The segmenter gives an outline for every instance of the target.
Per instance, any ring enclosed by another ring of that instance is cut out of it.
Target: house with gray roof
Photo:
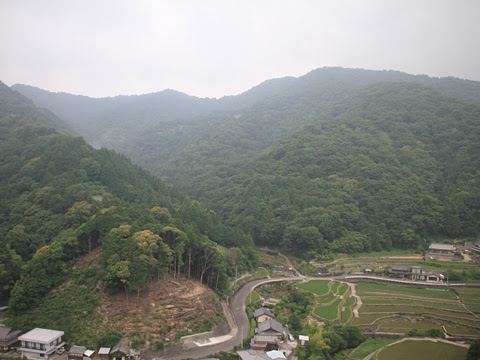
[[[399,264],[394,264],[389,271],[389,274],[392,275],[403,277],[405,277],[409,275],[410,271],[407,265]]]
[[[253,350],[261,350],[263,351],[278,350],[280,345],[280,341],[278,337],[277,336],[267,335],[254,335],[254,336],[251,340],[250,344],[250,348]]]
[[[431,243],[426,253],[426,258],[439,259],[449,259],[453,258],[457,250],[456,246],[449,244]]]
[[[11,328],[7,326],[0,325],[0,350],[3,351],[8,351],[12,346],[18,342],[18,338],[19,336],[22,332],[19,330],[14,330]]]
[[[271,336],[275,336],[282,340],[284,339],[285,335],[285,329],[282,324],[277,321],[273,319],[269,319],[258,324],[257,328],[255,330],[255,334],[262,335]]]
[[[274,315],[268,308],[262,307],[254,311],[253,315],[257,323],[258,324],[266,320],[270,319],[274,319]]]
[[[283,352],[275,350],[270,351],[266,352],[260,352],[252,350],[242,350],[237,352],[241,360],[286,360],[287,358]]]

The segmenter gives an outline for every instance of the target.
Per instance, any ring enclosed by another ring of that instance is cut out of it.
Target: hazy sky
[[[327,0],[264,1],[260,0],[134,0],[0,0],[0,80],[9,85],[20,83],[36,86],[52,91],[60,91],[97,97],[148,93],[170,88],[200,97],[219,97],[243,92],[267,79],[286,76],[299,76],[319,67],[334,66],[374,69],[390,69],[433,76],[452,76],[480,81],[480,0],[394,0]]]

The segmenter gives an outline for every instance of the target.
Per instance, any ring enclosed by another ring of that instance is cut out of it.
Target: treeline
[[[0,298],[4,301],[10,297],[10,314],[17,316],[34,305],[53,287],[59,286],[70,274],[72,266],[79,257],[99,247],[103,248],[101,280],[110,291],[140,292],[144,290],[150,280],[168,274],[175,277],[181,273],[201,281],[221,293],[228,291],[227,277],[233,274],[231,263],[245,269],[252,268],[256,262],[256,253],[252,239],[240,230],[225,226],[214,212],[167,187],[157,178],[133,164],[124,156],[105,149],[95,150],[78,137],[63,135],[38,123],[27,116],[11,114],[7,112],[0,121]],[[2,103],[9,103],[7,90]]]

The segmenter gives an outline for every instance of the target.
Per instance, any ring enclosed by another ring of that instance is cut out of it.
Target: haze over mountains
[[[477,235],[480,206],[479,163],[480,83],[452,78],[431,78],[397,72],[334,68],[321,68],[300,77],[269,80],[238,96],[215,99],[200,99],[169,90],[154,94],[100,99],[53,93],[22,85],[12,86],[40,106],[52,111],[94,146],[112,148],[129,156],[140,165],[160,176],[175,187],[206,203],[231,225],[239,226],[259,244],[279,245],[301,251],[362,251],[384,248],[421,246],[427,239]]]

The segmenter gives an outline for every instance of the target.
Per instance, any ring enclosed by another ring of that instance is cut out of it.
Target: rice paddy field
[[[316,295],[316,305],[313,312],[314,316],[320,321],[325,321],[347,323],[351,321],[353,315],[352,310],[356,303],[356,299],[350,296],[350,286],[346,283],[327,280],[311,280],[305,283],[297,284],[297,287],[304,290],[309,291]]]
[[[384,333],[403,334],[413,329],[423,330],[434,329],[439,329],[453,336],[480,336],[480,314],[476,314],[480,307],[480,289],[468,288],[454,291],[446,290],[418,289],[372,283],[356,283],[356,292],[362,300],[362,305],[359,310],[359,317],[354,318],[352,323],[359,326],[366,331],[374,331],[378,333]]]
[[[437,342],[426,340],[407,340],[402,342],[396,343],[385,347],[376,354],[376,360],[401,360],[405,359],[414,360],[434,359],[439,360],[452,360],[465,359],[469,348],[462,347],[451,343]]]

